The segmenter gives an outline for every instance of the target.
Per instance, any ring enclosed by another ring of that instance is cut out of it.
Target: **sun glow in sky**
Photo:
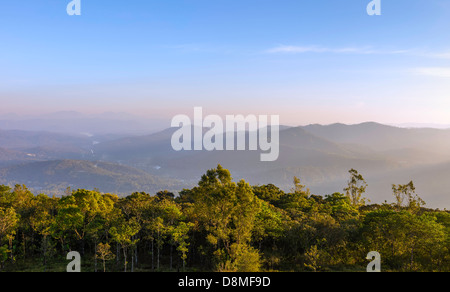
[[[278,114],[282,124],[331,123],[335,122],[352,123],[371,121],[386,123],[450,123],[450,0],[382,0],[382,16],[367,16],[366,9],[369,0],[194,0],[160,1],[152,0],[112,1],[82,0],[82,16],[67,16],[66,11],[67,0],[4,0],[0,9],[0,113],[28,114],[70,110],[89,113],[117,111],[140,115],[169,118],[178,114],[189,114],[195,106],[201,106],[210,114]]]

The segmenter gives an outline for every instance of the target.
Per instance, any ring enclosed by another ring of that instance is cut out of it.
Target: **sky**
[[[81,0],[81,16],[68,16],[65,9],[70,0],[2,0],[0,7],[0,114],[13,113],[24,115],[62,111],[76,111],[84,113],[123,112],[146,117],[170,118],[179,114],[192,114],[194,107],[201,106],[206,114],[262,114],[279,115],[281,123],[286,125],[375,122],[394,124],[407,123],[450,124],[450,0],[381,0],[382,16],[369,16],[366,11],[369,0],[141,0],[126,1]]]

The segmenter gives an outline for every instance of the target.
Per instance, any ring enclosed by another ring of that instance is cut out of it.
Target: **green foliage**
[[[353,205],[348,197],[340,193],[333,193],[335,194],[325,196],[325,202],[330,208],[331,216],[339,221],[349,220],[350,219],[354,219],[358,217],[359,213],[358,209]]]
[[[320,263],[320,259],[321,255],[319,249],[318,251],[317,245],[312,245],[305,254],[305,267],[312,270],[314,272],[319,271],[317,270],[321,268]]]
[[[115,256],[111,251],[111,247],[108,243],[104,244],[103,243],[99,243],[97,247],[96,256],[96,258],[101,259],[103,262],[103,271],[106,272],[106,262],[115,258]]]
[[[75,250],[80,252],[84,261],[90,263],[88,270],[97,271],[97,260],[102,261],[103,271],[172,270],[252,272],[261,271],[337,271],[350,269],[364,271],[367,263],[365,257],[369,251],[378,251],[382,257],[382,269],[390,271],[450,271],[450,212],[425,209],[423,200],[415,194],[414,184],[393,185],[393,204],[367,205],[363,196],[367,184],[356,170],[350,170],[351,177],[345,194],[335,193],[323,197],[312,193],[296,177],[291,192],[286,193],[274,185],[251,186],[245,181],[234,182],[229,171],[218,165],[215,169],[208,170],[196,187],[180,191],[179,197],[168,191],[160,191],[153,196],[139,191],[121,199],[115,195],[86,190],[69,191],[61,198],[49,197],[44,194],[34,195],[24,186],[18,185],[13,189],[0,185],[0,270],[26,270],[25,265],[32,265],[29,270],[64,270],[54,265],[63,263],[66,252]]]
[[[405,201],[406,201],[406,208],[414,212],[419,211],[421,207],[425,205],[425,202],[417,195],[415,191],[415,186],[411,180],[408,184],[404,185],[398,185],[392,184],[392,188],[395,199],[395,205],[397,210],[401,210]]]
[[[347,197],[349,197],[350,201],[353,206],[358,207],[364,205],[366,200],[362,195],[364,194],[368,185],[362,175],[358,173],[358,171],[354,169],[349,170],[350,178],[348,182],[348,186],[343,190],[346,192]]]
[[[250,185],[244,181],[237,183],[232,182],[230,172],[219,165],[216,169],[209,170],[202,178],[198,186],[193,189],[186,195],[190,197],[195,207],[194,212],[197,216],[199,223],[199,227],[206,235],[207,242],[212,250],[212,255],[215,259],[216,270],[231,269],[229,270],[240,269],[239,261],[243,261],[238,250],[245,250],[250,258],[255,256],[249,246],[256,217],[260,210],[260,201],[254,194]]]

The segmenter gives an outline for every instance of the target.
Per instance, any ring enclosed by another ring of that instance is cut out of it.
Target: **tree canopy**
[[[371,250],[381,253],[384,271],[450,271],[450,213],[446,211],[426,209],[423,200],[416,194],[413,182],[403,185],[393,185],[393,203],[368,205],[363,196],[367,186],[363,176],[353,169],[349,172],[350,178],[344,192],[322,195],[313,194],[295,177],[291,191],[286,192],[272,184],[253,186],[243,180],[234,183],[230,172],[219,165],[205,173],[194,188],[181,190],[178,195],[163,190],[153,195],[139,192],[124,197],[81,189],[70,192],[61,197],[50,197],[44,194],[32,194],[23,184],[14,187],[0,186],[0,269],[9,271],[22,270],[64,270],[65,255],[72,250],[80,252],[87,271],[248,271],[364,271],[367,264],[366,256]]]

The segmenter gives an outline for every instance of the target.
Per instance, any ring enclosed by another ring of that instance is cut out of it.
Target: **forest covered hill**
[[[229,171],[219,165],[205,173],[194,187],[180,191],[179,196],[167,191],[152,193],[136,192],[120,199],[117,195],[81,189],[75,190],[60,198],[43,194],[35,195],[24,186],[18,185],[13,189],[0,185],[0,271],[65,271],[67,265],[66,256],[69,252],[78,251],[82,260],[80,269],[84,272],[105,271],[189,271],[205,272],[220,271],[238,272],[279,271],[366,271],[367,253],[375,251],[381,255],[381,271],[450,272],[450,212],[424,208],[425,202],[415,191],[414,182],[394,186],[391,201],[381,204],[369,204],[365,197],[366,181],[355,169],[348,172],[349,180],[345,193],[336,192],[325,196],[312,195],[298,178],[294,178],[291,191],[285,192],[273,184],[252,186],[243,180],[234,181]]]

